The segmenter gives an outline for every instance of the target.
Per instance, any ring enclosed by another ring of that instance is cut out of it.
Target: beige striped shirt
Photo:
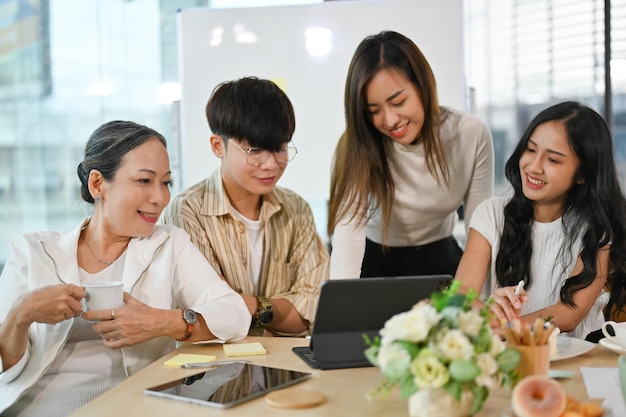
[[[223,187],[220,168],[208,178],[188,188],[175,197],[162,214],[161,221],[166,224],[173,224],[186,230],[192,239],[219,274],[223,276],[233,289],[240,293],[289,300],[304,320],[312,324],[316,309],[321,284],[329,276],[329,255],[316,230],[312,212],[307,202],[294,192],[277,186],[272,193],[264,195],[260,215],[265,232],[264,249],[258,295],[248,276],[249,246],[249,236],[245,224],[233,214],[232,207]]]

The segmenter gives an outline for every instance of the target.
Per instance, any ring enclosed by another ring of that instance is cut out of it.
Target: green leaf
[[[503,374],[503,377],[502,375],[500,386],[503,387],[514,387],[521,378],[521,374],[517,372],[509,372],[511,373]]]
[[[461,286],[461,282],[458,280],[453,280],[450,285],[447,289],[442,292],[448,296],[450,296],[456,294],[459,292]]]
[[[492,314],[490,310],[491,306],[493,305],[495,301],[493,297],[491,295],[484,304],[482,309],[481,310],[481,314],[483,317],[487,317],[491,315]]]
[[[379,395],[384,398],[385,397],[386,397],[396,384],[395,382],[387,381],[389,380],[384,380],[379,387],[377,387],[374,391],[367,395],[376,396],[374,395]]]
[[[449,369],[450,377],[460,382],[471,382],[482,373],[477,364],[472,361],[468,360],[456,360],[450,363]]]
[[[476,413],[482,409],[483,405],[489,394],[488,388],[484,386],[475,385],[472,386],[473,402],[472,407],[470,411],[470,416]]]
[[[373,340],[370,338],[368,334],[364,333],[362,336],[366,345],[369,346],[380,346],[381,340],[380,336],[378,335],[375,336]]]
[[[450,297],[449,297],[447,305],[449,306],[453,306],[461,308],[464,304],[465,299],[465,295],[463,294],[457,294]]]
[[[378,346],[373,345],[371,346],[365,350],[364,354],[370,363],[375,366],[379,366],[378,359],[377,360],[380,349],[381,348]]]
[[[519,363],[520,359],[520,355],[518,351],[514,349],[508,348],[496,356],[496,363],[498,364],[498,368],[503,372],[508,373],[512,371],[516,368]]]
[[[464,307],[465,309],[469,309],[471,308],[473,303],[478,297],[479,296],[477,292],[472,288],[469,288],[466,294]]]
[[[453,280],[448,288],[440,292],[434,292],[430,298],[432,306],[436,309],[437,312],[441,312],[444,307],[456,304],[451,304],[451,299],[458,294],[461,285],[460,281]],[[460,295],[464,299],[465,295]],[[459,306],[463,306],[462,302]]]
[[[408,398],[416,392],[419,391],[418,390],[414,382],[414,379],[412,375],[408,375],[399,382],[400,388],[400,394],[402,398]]]
[[[491,351],[492,339],[492,334],[489,328],[483,325],[480,330],[477,336],[473,341],[474,347],[474,351],[478,353],[483,353]]]
[[[441,312],[446,305],[448,299],[444,297],[443,294],[439,293],[433,293],[430,298],[431,302],[431,304],[435,309],[437,312]]]
[[[451,379],[444,387],[444,388],[448,393],[451,397],[453,397],[456,401],[460,401],[461,399],[461,395],[463,386],[464,385],[459,382]]]
[[[407,350],[411,357],[412,358],[414,358],[419,352],[422,348],[421,346],[418,346],[411,342],[400,340],[398,340],[393,343],[401,346],[406,350]]]

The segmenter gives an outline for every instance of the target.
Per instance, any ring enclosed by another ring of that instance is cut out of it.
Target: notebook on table
[[[438,291],[448,286],[452,279],[450,275],[426,275],[422,276],[390,277],[332,280],[322,283],[313,329],[309,346],[294,347],[293,351],[311,367],[317,369],[335,369],[372,366],[363,353],[367,347],[362,336],[366,334],[372,339],[377,336],[387,320],[394,315],[411,309],[414,304],[430,296],[434,291]]]

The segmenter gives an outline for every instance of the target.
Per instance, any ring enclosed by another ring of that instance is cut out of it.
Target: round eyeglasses
[[[265,163],[273,153],[275,159],[278,164],[286,164],[294,159],[298,151],[295,146],[283,146],[277,151],[270,151],[254,147],[246,149],[242,148],[236,141],[229,137],[226,138],[235,145],[239,149],[247,155],[246,162],[250,165],[257,166],[257,167]]]

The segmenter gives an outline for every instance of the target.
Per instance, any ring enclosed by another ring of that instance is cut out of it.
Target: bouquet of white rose
[[[512,383],[516,375],[514,371],[519,361],[519,352],[507,348],[499,336],[494,334],[489,324],[490,313],[489,309],[490,301],[480,310],[471,307],[477,296],[472,290],[467,294],[458,294],[460,283],[454,280],[449,288],[441,292],[433,293],[430,299],[419,302],[409,311],[395,315],[386,322],[378,337],[371,341],[365,336],[368,347],[365,354],[369,361],[380,368],[386,379],[379,390],[386,391],[399,384],[402,398],[409,398],[421,390],[442,388],[459,403],[463,393],[471,393],[472,398],[470,415],[480,410],[489,393],[489,389],[498,384]]]

